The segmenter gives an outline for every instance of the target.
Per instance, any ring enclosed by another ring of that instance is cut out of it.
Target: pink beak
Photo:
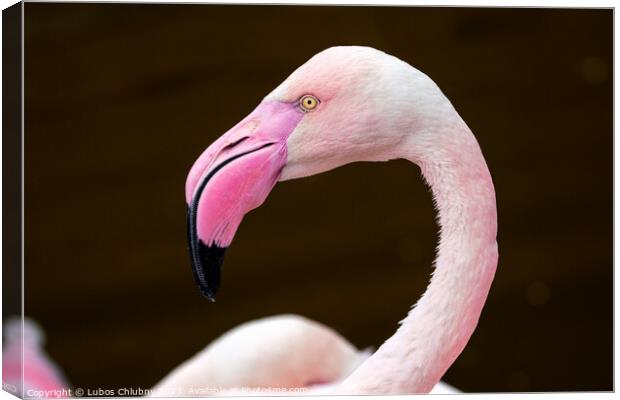
[[[287,148],[286,141],[304,115],[296,103],[264,102],[239,123],[214,142],[199,156],[189,173],[186,183],[186,199],[188,206],[188,228],[189,248],[194,277],[203,295],[213,301],[219,286],[224,254],[245,214],[261,205],[278,180],[287,159]]]

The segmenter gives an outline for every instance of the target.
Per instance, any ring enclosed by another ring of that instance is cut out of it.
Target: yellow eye
[[[303,95],[299,101],[300,106],[304,112],[308,112],[313,110],[318,106],[319,102],[319,100],[315,97],[311,95]]]

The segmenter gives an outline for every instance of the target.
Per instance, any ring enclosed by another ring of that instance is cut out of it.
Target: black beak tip
[[[217,287],[209,287],[208,284],[203,283],[197,280],[196,281],[198,286],[203,297],[207,299],[211,302],[215,302],[216,301],[216,297]]]
[[[213,302],[215,301],[215,297],[220,285],[221,275],[221,269],[223,264],[226,247],[220,247],[215,244],[207,246],[199,239],[196,246],[190,249],[191,254],[193,274],[196,282],[203,296]]]
[[[215,294],[214,292],[209,292],[202,290],[202,288],[201,287],[201,292],[205,298],[209,300],[210,302],[214,302],[216,301]]]

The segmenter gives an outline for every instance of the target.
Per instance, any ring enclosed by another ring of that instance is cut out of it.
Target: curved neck
[[[406,157],[420,166],[423,176],[431,188],[439,216],[440,236],[434,272],[427,290],[402,322],[397,332],[380,347],[369,359],[344,381],[337,391],[342,394],[390,394],[427,393],[433,388],[464,348],[475,329],[495,273],[498,257],[496,240],[497,220],[494,190],[491,177],[480,149],[473,135],[464,123],[458,123],[439,136],[441,142],[433,149],[427,149],[425,158],[417,154],[411,154]]]

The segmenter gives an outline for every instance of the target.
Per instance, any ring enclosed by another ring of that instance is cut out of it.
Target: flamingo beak
[[[287,151],[286,140],[301,120],[303,114],[294,103],[263,102],[251,113],[207,148],[198,158],[189,172],[186,183],[186,191],[189,249],[194,278],[203,295],[213,302],[220,283],[222,266],[226,250],[232,241],[235,233],[245,214],[261,205],[280,177],[280,173],[287,161]]]

